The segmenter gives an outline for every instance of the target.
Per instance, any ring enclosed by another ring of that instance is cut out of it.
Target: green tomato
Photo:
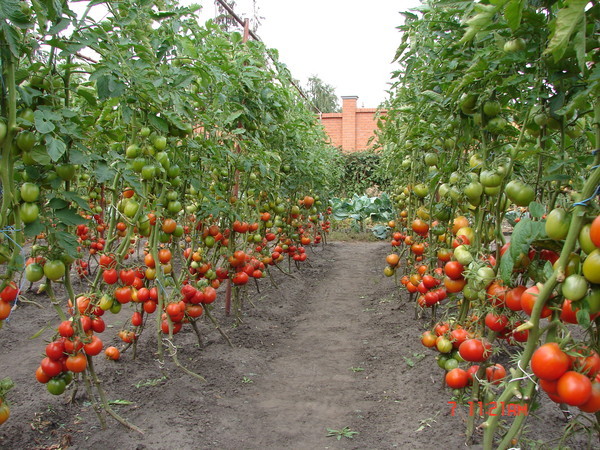
[[[34,202],[38,200],[40,191],[39,187],[36,183],[27,182],[22,184],[20,190],[21,199],[26,202]]]
[[[477,206],[481,203],[481,195],[483,194],[484,188],[482,184],[476,181],[473,181],[467,185],[464,189],[464,193],[469,201],[472,205]]]
[[[114,302],[113,298],[108,295],[105,294],[100,298],[99,307],[103,310],[105,311],[110,310]]]
[[[171,164],[170,162],[169,155],[165,152],[162,151],[156,154],[156,158],[157,162],[159,162],[163,168],[168,169],[169,169]]]
[[[156,136],[153,141],[153,145],[159,152],[165,150],[167,145],[167,138],[163,136]]]
[[[495,171],[489,170],[483,170],[480,175],[479,179],[481,183],[485,187],[491,187],[495,188],[500,186],[502,182],[502,176]]]
[[[440,353],[449,353],[452,351],[453,347],[452,342],[448,339],[444,337],[442,337],[438,339],[436,343],[436,347]]]
[[[166,199],[169,201],[175,201],[177,200],[179,196],[177,192],[173,190],[169,190],[166,195]]]
[[[44,271],[42,266],[37,263],[32,263],[27,265],[25,270],[25,274],[26,278],[29,282],[36,282],[42,279],[44,275]]]
[[[140,147],[136,144],[132,144],[127,147],[125,154],[127,158],[131,159],[135,158],[139,156],[141,151]]]
[[[28,124],[33,125],[35,118],[33,110],[29,108],[25,108],[19,115],[19,117],[24,121],[28,122]]]
[[[48,261],[44,264],[43,268],[44,274],[47,278],[53,281],[57,281],[65,275],[66,271],[66,267],[64,263],[59,259],[56,260]]]
[[[143,180],[149,181],[153,179],[155,176],[155,167],[152,165],[145,165],[141,170],[141,175]]]
[[[126,217],[131,218],[135,217],[140,205],[137,201],[132,199],[128,199],[127,203],[124,206],[123,215],[124,213]]]
[[[16,143],[18,148],[24,152],[28,152],[32,149],[36,142],[36,137],[34,133],[27,130],[25,130],[20,132],[17,136]]]
[[[590,308],[590,314],[594,314],[600,312],[600,288],[594,288],[584,299],[588,304]]]
[[[444,369],[447,371],[449,371],[459,366],[459,361],[453,358],[448,358],[450,359],[447,359],[444,365]]]
[[[583,264],[582,271],[585,278],[590,282],[596,284],[600,284],[600,249],[597,248],[588,255],[585,260]]]
[[[73,179],[75,175],[76,171],[76,169],[75,165],[71,164],[64,164],[57,166],[55,169],[57,174],[61,179],[65,181],[69,181]]]
[[[446,362],[450,359],[450,356],[446,354],[439,354],[437,358],[437,362],[438,366],[442,369],[446,368],[445,367]]]
[[[525,49],[526,45],[525,41],[521,38],[516,38],[518,39],[509,40],[504,44],[503,48],[504,52],[509,53],[511,53],[521,51]]]
[[[171,214],[175,214],[179,213],[182,209],[182,206],[181,202],[177,201],[169,201],[167,205],[167,209]]]
[[[472,262],[473,260],[473,256],[470,252],[465,245],[460,245],[455,248],[454,252],[454,256],[455,258],[461,265],[466,266]]]
[[[586,254],[590,254],[594,250],[597,248],[591,239],[590,234],[591,224],[587,224],[582,227],[579,236],[579,244],[581,248]]]
[[[121,310],[122,306],[122,304],[117,301],[114,301],[110,308],[110,312],[114,314],[118,314]]]
[[[206,237],[204,240],[205,245],[209,248],[210,248],[214,247],[215,243],[215,238],[212,236],[206,236]]]
[[[428,152],[430,153],[426,153],[424,159],[427,166],[435,166],[438,164],[439,160],[438,156],[436,153]]]
[[[475,94],[471,94],[463,93],[460,98],[459,103],[460,108],[464,115],[469,115],[473,114],[477,111],[475,109],[477,101],[477,97]]]
[[[484,163],[482,156],[476,153],[474,153],[469,159],[469,164],[470,168],[480,168]]]
[[[479,282],[485,287],[486,287],[493,281],[495,277],[495,273],[493,269],[491,267],[485,266],[478,269],[476,278],[478,282]]]
[[[508,123],[505,118],[499,117],[493,117],[487,124],[486,129],[491,133],[497,134],[501,133]]]
[[[24,224],[28,224],[33,222],[37,220],[39,216],[39,208],[37,203],[30,203],[26,202],[21,205],[19,213],[21,219]]]
[[[501,189],[501,186],[498,186],[494,187],[486,187],[484,188],[484,192],[486,195],[491,197],[496,196],[500,193]]]
[[[524,207],[529,205],[535,198],[535,193],[534,189],[530,186],[518,180],[511,180],[506,186],[505,191],[508,197],[515,205]]]
[[[483,106],[483,111],[485,115],[489,117],[493,117],[497,116],[500,112],[501,110],[501,106],[499,102],[495,101],[486,101]]]
[[[59,376],[60,377],[55,377],[49,380],[47,384],[46,384],[48,392],[52,394],[53,395],[61,395],[65,391],[67,383],[66,383],[65,379]]]
[[[418,183],[414,188],[414,193],[418,196],[416,197],[422,198],[426,197],[428,193],[428,186],[422,183]]]
[[[141,173],[146,164],[145,159],[142,157],[138,157],[133,160],[130,165],[131,165],[131,169],[136,173]]]
[[[169,179],[173,179],[179,176],[181,170],[179,166],[175,164],[172,164],[167,170],[167,175]]]
[[[562,208],[556,208],[547,215],[545,227],[545,231],[549,238],[556,240],[561,240],[565,239],[568,233],[569,228],[570,224],[570,215]]]
[[[586,296],[588,289],[588,283],[585,277],[581,275],[576,274],[572,274],[567,277],[562,284],[562,293],[564,297],[572,301],[576,301],[580,300]]]

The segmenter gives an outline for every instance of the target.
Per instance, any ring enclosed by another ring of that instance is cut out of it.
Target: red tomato
[[[455,328],[450,334],[450,338],[453,344],[454,348],[458,349],[463,342],[469,338],[470,338],[470,334],[466,329],[462,328]]]
[[[56,360],[46,357],[42,359],[40,366],[43,371],[47,376],[52,377],[59,375],[63,370],[63,366],[61,361]]]
[[[103,344],[102,340],[95,335],[91,335],[91,340],[88,344],[84,344],[84,350],[87,355],[94,356],[98,355],[102,350],[103,346]]]
[[[590,397],[586,402],[578,406],[581,411],[589,413],[595,413],[600,411],[600,382],[596,381],[592,381],[592,388],[591,392]]]
[[[132,297],[132,291],[130,287],[128,286],[122,286],[124,287],[117,288],[114,293],[114,295],[117,301],[122,304],[125,304],[131,301]]]
[[[142,325],[142,316],[140,312],[136,311],[135,311],[132,316],[131,321],[132,326],[138,327]]]
[[[97,317],[93,319],[92,320],[92,330],[96,333],[103,333],[106,328],[106,326],[104,321],[101,317]]]
[[[61,336],[65,337],[69,337],[73,336],[74,332],[73,325],[72,327],[72,322],[68,320],[62,322],[61,323],[58,328],[58,331]]]
[[[104,282],[111,285],[116,283],[118,280],[118,273],[116,269],[108,269],[103,272],[103,278]]]
[[[592,384],[589,378],[582,374],[574,371],[568,371],[559,378],[557,384],[557,393],[566,404],[573,406],[579,406],[584,404],[590,399],[592,391]]]
[[[504,306],[505,302],[505,296],[508,289],[507,287],[503,285],[501,281],[498,280],[491,283],[488,287],[486,293],[486,297],[491,304],[495,307],[500,307]]]
[[[48,357],[54,360],[58,360],[64,356],[65,347],[63,339],[58,339],[58,340],[51,342],[47,345],[45,350]]]
[[[236,285],[244,285],[248,283],[249,277],[247,273],[242,271],[243,272],[237,272],[234,276],[232,280],[232,282]]]
[[[493,331],[500,332],[504,330],[507,326],[509,320],[507,316],[503,314],[498,314],[491,312],[486,315],[485,320],[485,325]]]
[[[205,287],[203,291],[204,295],[204,299],[203,304],[209,304],[213,303],[216,299],[217,295],[217,291],[213,287],[207,286],[209,287]]]
[[[461,389],[465,387],[469,382],[469,377],[468,373],[464,370],[460,368],[454,368],[447,373],[445,379],[446,383],[450,388],[455,389]]]
[[[466,361],[473,362],[482,362],[486,360],[491,354],[491,344],[490,344],[479,339],[468,339],[459,346],[459,353],[462,358]]]
[[[593,221],[591,225],[590,232],[590,237],[595,246],[600,248],[600,215],[593,220]]]
[[[531,367],[534,374],[539,378],[551,381],[559,378],[571,367],[571,361],[568,355],[562,351],[557,343],[553,342],[544,344],[534,351],[531,360]]]
[[[523,309],[521,303],[521,299],[522,295],[527,289],[526,287],[521,285],[507,291],[504,298],[506,307],[514,311],[519,311]]]
[[[445,274],[452,280],[456,280],[461,279],[464,268],[458,261],[450,261],[445,264],[444,269]]]
[[[524,291],[521,296],[521,305],[524,312],[530,316],[533,310],[536,301],[540,291],[537,286],[532,286]],[[552,310],[545,304],[541,313],[541,318],[546,318],[552,315]]]
[[[500,364],[495,364],[486,368],[486,374],[487,380],[491,383],[496,385],[500,384],[502,380],[506,377],[506,371],[504,367]]]

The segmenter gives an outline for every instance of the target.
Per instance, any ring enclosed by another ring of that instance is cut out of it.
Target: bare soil
[[[43,355],[43,350],[58,322],[44,295],[26,295],[46,307],[42,309],[28,303],[16,310],[0,332],[0,377],[10,376],[17,386],[9,393],[11,417],[0,429],[0,449],[116,448],[123,449],[315,449],[464,448],[464,431],[469,409],[459,407],[453,417],[448,403],[453,393],[442,386],[443,374],[435,362],[435,353],[420,345],[419,335],[429,324],[427,317],[415,321],[413,304],[382,274],[389,243],[333,243],[310,252],[310,261],[291,277],[274,270],[277,288],[263,282],[259,293],[254,289],[245,304],[241,323],[224,315],[221,298],[213,312],[233,342],[233,349],[208,321],[200,325],[205,345],[200,348],[193,330],[188,325],[174,339],[178,358],[187,368],[205,377],[203,383],[176,367],[168,356],[163,365],[156,358],[156,337],[148,332],[141,336],[135,361],[130,350],[116,363],[97,356],[96,369],[110,400],[120,402],[113,407],[124,417],[143,430],[143,434],[128,430],[108,417],[108,428],[102,430],[82,388],[73,402],[67,402],[72,395],[51,396],[33,375]],[[566,421],[555,406],[545,406],[529,416],[530,432],[520,448],[566,448],[552,439],[559,437]],[[120,345],[116,334],[129,315],[124,309],[119,315],[104,315],[110,326],[102,335],[105,345]],[[341,430],[346,427],[359,433],[351,437],[328,437],[328,429]],[[38,338],[31,337],[48,325]],[[584,445],[577,440],[570,448]]]

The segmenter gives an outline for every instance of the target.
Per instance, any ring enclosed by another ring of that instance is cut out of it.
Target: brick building
[[[357,108],[357,96],[342,96],[342,113],[323,113],[321,116],[321,121],[332,145],[341,148],[342,152],[348,153],[367,150],[373,148],[375,141],[368,143],[377,127],[376,108]],[[380,110],[379,115],[385,114],[386,110]]]

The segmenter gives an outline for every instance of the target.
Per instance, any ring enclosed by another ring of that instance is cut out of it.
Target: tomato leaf
[[[28,224],[24,227],[24,233],[26,237],[34,237],[44,231],[44,227],[40,221],[39,219],[36,220]]]
[[[0,3],[0,19],[7,19],[13,24],[22,28],[30,27],[31,23],[27,15],[25,15],[21,8],[21,4],[19,0],[3,0]]]
[[[116,172],[113,168],[109,166],[104,162],[99,162],[95,170],[95,176],[98,183],[103,183],[114,179]]]
[[[75,209],[68,207],[63,208],[55,210],[55,216],[65,225],[69,226],[73,226],[87,223],[87,220],[80,216]]]
[[[67,207],[68,206],[68,202],[63,199],[57,197],[51,198],[48,203],[48,206],[53,209],[56,210],[62,209]]]
[[[14,57],[18,58],[20,55],[19,46],[21,39],[21,35],[19,31],[5,22],[0,23],[0,36],[4,36],[4,39],[8,45],[10,51]]]
[[[535,201],[534,201],[529,204],[529,210],[531,217],[536,218],[541,218],[545,212],[545,210],[544,206],[539,203]]]
[[[578,324],[582,326],[583,328],[587,328],[589,327],[591,323],[589,313],[586,309],[580,309],[576,312],[576,316]]]
[[[56,239],[58,244],[67,254],[73,258],[77,258],[80,256],[77,249],[78,245],[77,237],[73,234],[68,232],[62,231],[57,231],[55,234]]]
[[[502,256],[500,264],[500,277],[507,283],[509,283],[513,268],[515,263],[522,254],[527,254],[533,241],[545,237],[545,223],[532,221],[530,218],[526,217],[515,225],[511,239],[511,244],[509,250]]]
[[[552,54],[555,62],[560,60],[563,56],[566,50],[571,37],[573,33],[584,17],[585,13],[585,8],[589,0],[566,0],[564,4],[567,5],[558,11],[555,23],[554,31],[551,36],[548,46],[543,54]]]
[[[50,135],[46,135],[45,140],[47,146],[47,150],[48,154],[52,160],[54,162],[58,161],[67,150],[66,145],[61,139],[56,139]]]
[[[150,124],[155,128],[160,131],[164,133],[168,133],[169,129],[167,121],[163,118],[158,116],[150,115],[148,118]]]
[[[507,22],[509,26],[512,30],[516,30],[519,26],[521,22],[523,9],[525,4],[525,0],[510,0],[507,4],[505,8],[504,15]]]
[[[82,209],[86,211],[90,211],[89,204],[82,198],[78,196],[75,192],[69,191],[65,191],[63,194],[66,199],[70,201],[74,202]]]

